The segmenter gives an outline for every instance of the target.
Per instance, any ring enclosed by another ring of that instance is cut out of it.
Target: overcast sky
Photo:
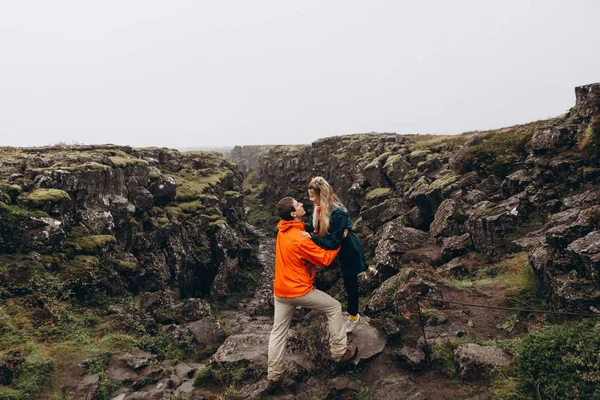
[[[502,127],[560,115],[575,104],[574,87],[600,81],[600,0],[588,0],[356,1],[246,1],[111,0],[95,1],[22,1],[0,0],[0,145],[25,146],[65,143],[108,143],[179,148],[236,145],[309,143],[323,137],[360,132],[453,133]]]

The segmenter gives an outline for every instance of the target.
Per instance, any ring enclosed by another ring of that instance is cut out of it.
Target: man
[[[339,363],[348,361],[356,355],[357,349],[354,344],[348,346],[340,302],[314,287],[316,272],[315,266],[328,266],[335,258],[340,249],[326,250],[319,247],[310,239],[299,235],[305,229],[302,218],[305,214],[303,204],[290,197],[285,197],[277,203],[277,210],[280,217],[276,246],[275,278],[274,283],[274,322],[270,337],[268,353],[268,389],[273,390],[278,386],[281,380],[284,367],[283,357],[289,328],[292,317],[297,306],[313,309],[325,313],[328,319],[330,339],[330,349],[333,359]]]

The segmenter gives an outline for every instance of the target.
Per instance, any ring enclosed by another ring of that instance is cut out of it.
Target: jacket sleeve
[[[337,249],[341,244],[344,238],[343,239],[344,230],[349,226],[349,217],[347,214],[340,212],[333,212],[330,224],[329,233],[325,236],[321,238],[314,234],[311,234],[311,238],[315,244],[322,248],[330,250]]]
[[[302,258],[306,259],[308,261],[317,266],[326,267],[330,265],[336,257],[339,251],[339,247],[334,250],[327,250],[322,248],[318,246],[313,242],[307,238],[301,242],[299,247]]]
[[[305,231],[310,233],[314,232],[314,227],[312,217],[311,217],[309,221],[306,223],[305,224]]]

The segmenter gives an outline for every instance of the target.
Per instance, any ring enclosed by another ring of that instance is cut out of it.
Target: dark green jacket
[[[336,249],[341,245],[341,249],[337,257],[342,269],[343,274],[348,275],[357,274],[367,269],[366,259],[364,253],[363,248],[357,236],[352,230],[352,225],[350,217],[346,208],[342,207],[334,210],[331,215],[330,222],[330,227],[327,235],[321,238],[314,234],[314,228],[312,218],[305,225],[306,231],[310,233],[313,242],[322,248],[331,250]],[[348,229],[348,234],[345,239],[343,237],[344,229]]]

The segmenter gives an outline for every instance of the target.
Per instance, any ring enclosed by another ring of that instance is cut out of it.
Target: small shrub
[[[525,337],[514,361],[512,372],[508,378],[518,379],[517,390],[525,398],[555,398],[565,399],[588,398],[600,398],[600,325],[597,320],[591,319],[543,330],[536,334]]]

